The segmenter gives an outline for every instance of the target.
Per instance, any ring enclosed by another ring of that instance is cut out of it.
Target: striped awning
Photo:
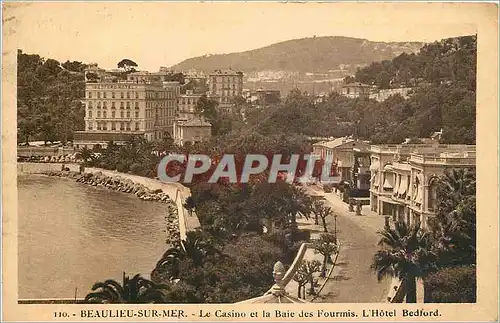
[[[377,161],[375,162],[374,162],[370,165],[369,170],[373,172],[375,172],[379,170],[380,165],[378,161]]]

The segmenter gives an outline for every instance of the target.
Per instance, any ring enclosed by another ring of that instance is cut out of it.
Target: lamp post
[[[337,215],[335,212],[334,217],[334,230],[335,240],[335,244],[337,244],[337,223],[336,225],[337,221]]]

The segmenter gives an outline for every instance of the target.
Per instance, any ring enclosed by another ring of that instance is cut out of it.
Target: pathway
[[[306,190],[317,195],[324,195],[326,204],[337,214],[337,232],[339,240],[343,244],[335,269],[316,302],[339,303],[370,303],[385,302],[388,292],[390,280],[386,279],[379,283],[374,273],[370,268],[371,261],[376,251],[379,238],[376,232],[383,228],[384,222],[383,218],[370,211],[368,206],[363,207],[363,216],[356,216],[354,212],[349,212],[347,204],[341,201],[339,197],[332,193],[324,194],[320,188],[310,185]],[[334,232],[334,218],[329,218],[329,231]]]

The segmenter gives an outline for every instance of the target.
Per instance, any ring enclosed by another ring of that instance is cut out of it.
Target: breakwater
[[[139,183],[136,183],[129,179],[103,174],[99,172],[93,173],[83,173],[72,171],[62,171],[48,171],[40,172],[38,173],[53,177],[61,177],[73,179],[77,182],[92,186],[101,187],[120,192],[133,194],[141,200],[148,201],[158,202],[167,204],[168,211],[165,217],[166,221],[166,226],[167,238],[166,243],[170,245],[180,239],[179,224],[179,217],[176,203],[172,200],[168,194],[159,189],[151,189],[146,186]]]

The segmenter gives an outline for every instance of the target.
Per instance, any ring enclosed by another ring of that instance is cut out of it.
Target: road
[[[368,303],[385,302],[390,284],[390,278],[378,282],[375,274],[370,268],[371,261],[377,249],[377,244],[380,239],[376,232],[384,227],[384,219],[369,211],[369,206],[364,206],[362,216],[356,216],[354,212],[348,212],[348,206],[341,201],[339,197],[332,193],[324,194],[325,202],[337,215],[337,230],[338,238],[342,245],[336,267],[331,277],[322,291],[322,295],[315,302],[338,303]],[[317,187],[311,186],[306,189],[316,195],[321,195],[322,190]],[[329,232],[334,232],[334,218],[328,219]]]

